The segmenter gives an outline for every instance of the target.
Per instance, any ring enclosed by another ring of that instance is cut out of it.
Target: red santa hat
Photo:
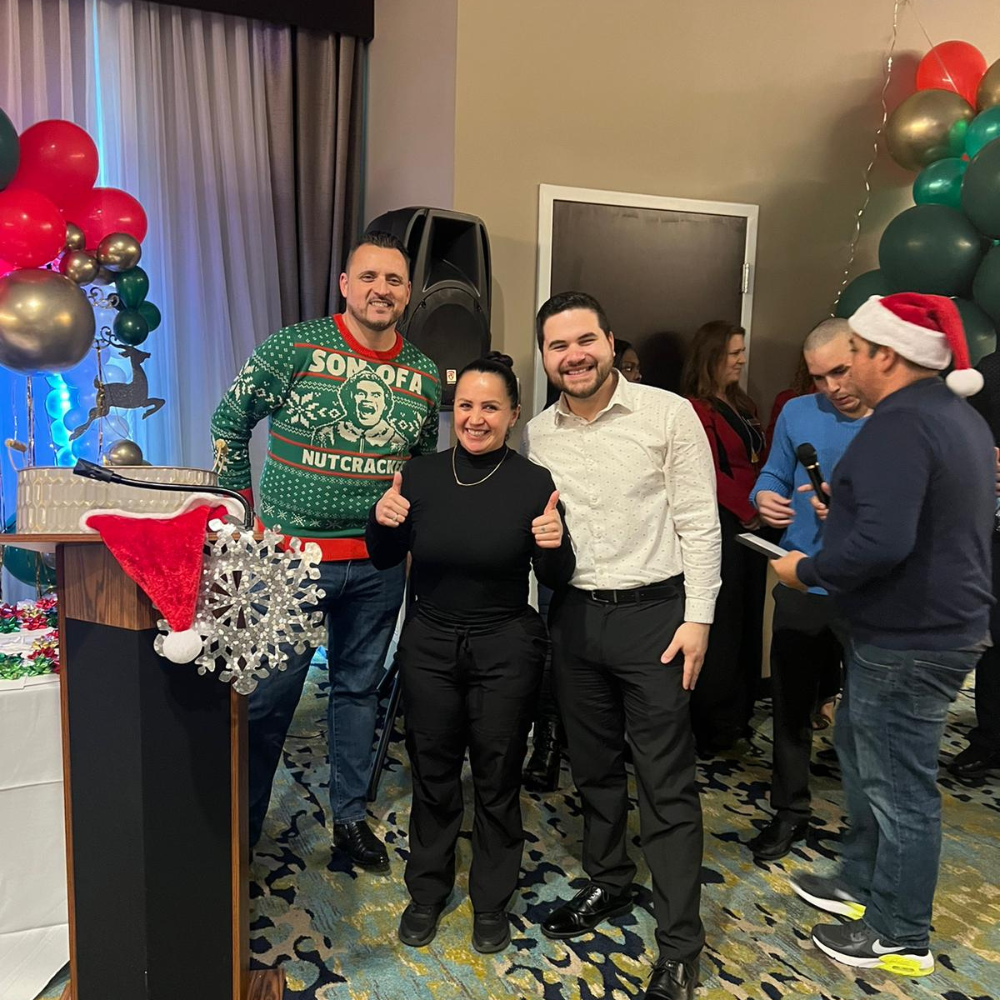
[[[857,309],[848,321],[852,330],[871,343],[891,347],[904,358],[922,367],[941,371],[953,362],[953,371],[945,378],[949,388],[959,396],[972,396],[982,389],[984,382],[981,374],[971,367],[961,315],[952,300],[942,296],[905,292],[882,297],[872,296]]]
[[[94,510],[83,515],[80,524],[83,531],[96,531],[129,577],[139,585],[166,620],[171,631],[163,639],[162,654],[173,662],[188,663],[202,652],[201,634],[192,628],[201,586],[203,555],[206,532],[223,527],[221,519],[229,514],[242,519],[242,512],[235,501],[221,500],[218,496],[197,493],[189,496],[177,511],[163,514],[134,513],[121,510]]]

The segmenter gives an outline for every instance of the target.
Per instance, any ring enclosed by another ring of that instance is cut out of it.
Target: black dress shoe
[[[353,864],[372,872],[384,873],[389,871],[389,861],[385,846],[369,827],[365,820],[334,824],[334,845],[349,856]]]
[[[533,740],[533,748],[532,753],[523,771],[522,779],[525,789],[540,792],[552,792],[558,790],[562,745],[559,735],[559,726],[557,720],[539,720]]]
[[[775,861],[787,855],[794,843],[805,839],[808,828],[808,820],[792,820],[776,815],[768,825],[755,837],[750,840],[747,844],[756,860],[767,861]]]
[[[426,905],[411,902],[403,912],[398,929],[398,936],[400,941],[410,947],[423,947],[430,943],[436,935],[438,921],[446,903]]]
[[[511,937],[509,920],[506,911],[474,912],[472,939],[473,948],[478,952],[486,954],[499,952],[510,944]]]
[[[992,769],[1000,769],[1000,750],[992,750],[972,744],[955,756],[948,765],[948,770],[956,777],[962,779],[974,779],[983,777]]]
[[[645,993],[640,1000],[692,1000],[698,981],[701,960],[697,959],[689,962],[671,960],[658,962],[653,968],[653,972]]]
[[[542,924],[542,932],[546,937],[554,939],[570,939],[591,931],[604,920],[629,912],[633,908],[634,899],[631,887],[619,895],[613,895],[607,890],[595,883],[589,883],[570,900],[562,904],[550,914]]]

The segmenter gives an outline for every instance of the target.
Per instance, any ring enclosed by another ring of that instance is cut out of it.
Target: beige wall
[[[461,0],[458,8],[456,113],[454,143],[454,208],[484,217],[494,250],[494,340],[513,355],[524,382],[530,382],[535,281],[538,183],[547,183],[761,205],[750,373],[750,391],[765,408],[790,378],[802,336],[830,307],[847,261],[848,244],[864,194],[862,174],[881,115],[879,95],[892,22],[893,0],[756,0]],[[922,0],[917,11],[934,41],[963,37],[979,47],[990,61],[1000,56],[1000,28],[996,0]],[[872,179],[873,191],[857,272],[872,267],[880,229],[908,202],[912,177],[890,162],[883,149]],[[909,7],[902,6],[894,103],[912,88],[916,58],[929,48]],[[402,0],[379,0],[379,7],[398,6]],[[668,281],[670,276],[650,275],[637,280]]]

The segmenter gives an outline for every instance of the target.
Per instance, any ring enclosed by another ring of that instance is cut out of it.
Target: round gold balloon
[[[106,464],[113,466],[134,466],[144,464],[142,451],[136,443],[128,439],[121,439],[111,444],[104,456]]]
[[[60,262],[60,272],[78,285],[92,284],[99,271],[99,265],[93,257],[82,250],[74,250],[65,252]]]
[[[978,85],[976,98],[977,102],[977,110],[982,111],[1000,104],[1000,60],[996,60],[988,69]]]
[[[85,250],[85,236],[82,230],[72,223],[67,223],[66,227],[67,231],[65,246],[66,250],[77,250],[81,251]]]
[[[67,277],[50,270],[28,269],[13,272],[0,279],[0,365],[25,373],[62,371],[73,367],[83,359],[91,348],[95,331],[95,319],[92,306],[83,291]]]
[[[889,153],[895,161],[905,168],[916,171],[942,158],[962,156],[966,130],[975,113],[971,106],[959,95],[950,91],[930,89],[914,92],[894,110],[886,125],[886,140]]]
[[[104,238],[100,243],[97,249],[96,256],[99,263],[114,272],[129,270],[137,265],[141,257],[141,247],[138,241],[129,234],[115,233]]]

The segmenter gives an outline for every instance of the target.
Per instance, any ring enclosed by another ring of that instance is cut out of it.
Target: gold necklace
[[[460,481],[457,474],[455,455],[457,450],[457,445],[452,451],[451,459],[453,474],[456,484],[462,487],[469,487],[479,485],[489,479],[501,466],[509,453],[509,449],[505,447],[503,456],[500,461],[483,479],[470,483],[465,483]]]

